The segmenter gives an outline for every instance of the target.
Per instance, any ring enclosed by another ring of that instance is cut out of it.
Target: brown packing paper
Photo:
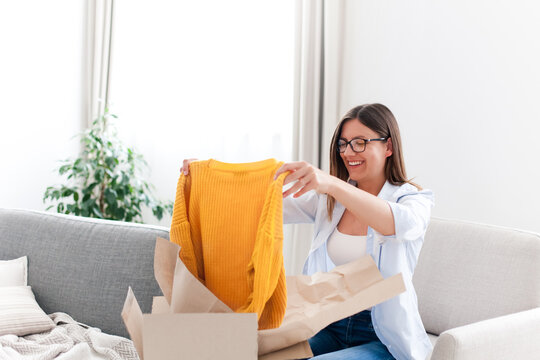
[[[185,266],[179,257],[177,260],[173,285],[172,290],[172,297],[170,305],[172,313],[233,313],[235,312],[219,299],[205,286],[195,277],[191,273]],[[156,247],[159,247],[157,242]],[[178,255],[178,250],[175,251]]]
[[[255,332],[252,327],[257,328],[256,314],[250,318],[241,317],[248,314],[236,314],[189,272],[178,256],[180,247],[163,238],[157,238],[154,269],[156,278],[165,296],[154,298],[152,314],[143,315],[130,288],[121,316],[141,357],[145,356],[147,360],[163,359],[158,357],[160,347],[166,346],[168,353],[181,355],[197,353],[200,358],[211,358],[216,346],[225,349],[234,348],[234,344],[243,349],[251,349],[254,345],[261,360],[280,360],[305,358],[313,356],[307,340],[328,325],[373,306],[403,292],[405,288],[401,273],[385,280],[369,255],[348,264],[334,268],[331,272],[287,277],[288,304],[283,323],[279,328]],[[254,359],[247,350],[242,356],[219,357],[223,359]],[[183,335],[184,329],[192,329],[191,335],[199,334],[197,342]],[[238,330],[237,337],[232,339],[222,335],[234,328]]]
[[[258,339],[260,355],[269,353],[298,342],[308,339],[330,324],[341,319],[351,316],[359,312],[391,298],[399,293],[404,291],[405,289],[401,273],[390,278],[375,283],[369,287],[347,298],[343,298],[340,296],[330,295],[327,303],[321,305],[317,304],[308,304],[304,307],[299,307],[290,310],[287,308],[284,321],[278,329],[260,330]]]
[[[259,356],[257,360],[291,360],[298,359],[311,358],[313,355],[308,340],[301,342],[283,349],[267,354]]]

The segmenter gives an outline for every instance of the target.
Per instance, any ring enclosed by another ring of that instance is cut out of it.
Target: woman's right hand
[[[183,166],[181,167],[180,172],[184,174],[184,175],[188,175],[189,173],[189,164],[192,162],[198,160],[195,158],[192,158],[188,159],[184,159],[183,162]]]

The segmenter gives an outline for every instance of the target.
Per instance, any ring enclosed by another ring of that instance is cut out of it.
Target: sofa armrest
[[[490,319],[451,329],[444,332],[438,338],[432,353],[431,360],[467,360],[490,359],[494,360],[503,359],[537,359],[540,352],[540,307],[534,309]]]

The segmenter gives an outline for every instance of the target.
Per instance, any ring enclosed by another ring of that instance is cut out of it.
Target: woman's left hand
[[[337,178],[334,177],[312,165],[304,161],[300,161],[298,162],[292,162],[283,164],[277,171],[274,178],[275,180],[282,172],[290,171],[290,173],[284,180],[284,185],[296,181],[296,183],[289,189],[283,193],[283,197],[287,197],[289,195],[294,193],[293,197],[297,198],[302,195],[311,190],[314,190],[319,193],[328,193],[330,186]]]

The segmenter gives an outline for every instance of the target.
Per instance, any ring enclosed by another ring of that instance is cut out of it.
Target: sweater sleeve
[[[256,312],[260,318],[267,301],[271,298],[275,291],[282,295],[278,298],[274,297],[273,302],[274,313],[271,324],[267,324],[269,328],[278,327],[282,322],[286,306],[286,289],[277,289],[280,273],[284,272],[282,248],[283,238],[282,189],[284,179],[288,173],[284,173],[272,182],[266,196],[263,211],[259,223],[255,245],[251,260],[248,266],[248,283],[250,291],[246,304],[236,311],[241,312]],[[281,284],[285,288],[285,283],[283,278]]]
[[[194,249],[191,233],[190,225],[188,217],[188,211],[190,198],[191,180],[191,175],[186,176],[181,174],[177,184],[177,188],[173,211],[172,220],[170,230],[170,241],[177,244],[181,247],[179,256],[186,267],[194,276],[204,283],[203,265],[202,261],[198,261]]]

